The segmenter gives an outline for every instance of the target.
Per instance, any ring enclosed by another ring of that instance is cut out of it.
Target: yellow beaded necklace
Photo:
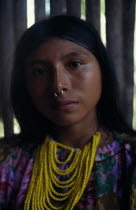
[[[97,148],[100,138],[100,134],[98,131],[93,137],[93,141],[91,141],[85,146],[83,150],[77,149],[72,148],[61,144],[52,140],[47,136],[43,144],[39,146],[37,151],[35,160],[31,179],[30,184],[24,206],[24,210],[50,210],[52,209],[57,210],[61,210],[63,209],[68,210],[72,210],[77,203],[81,197],[86,187],[89,180],[95,157]],[[69,154],[65,161],[60,161],[57,156],[57,151],[58,147],[69,150]],[[58,166],[65,166],[65,164],[69,164],[68,168],[61,170]],[[66,192],[59,192],[64,190]],[[58,176],[60,177],[58,180]],[[66,180],[60,180],[65,179]]]

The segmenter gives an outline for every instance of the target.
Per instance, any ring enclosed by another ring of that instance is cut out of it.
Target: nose
[[[56,91],[60,92],[63,91],[68,91],[70,87],[70,81],[69,76],[67,72],[63,66],[58,65],[57,68],[54,69],[52,77],[52,81],[51,88],[52,86],[52,91]]]

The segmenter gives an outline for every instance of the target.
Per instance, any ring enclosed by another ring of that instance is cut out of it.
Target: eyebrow
[[[27,63],[27,64],[31,66],[33,66],[37,64],[46,65],[50,65],[50,64],[47,60],[41,59],[35,59],[30,61]]]
[[[50,65],[50,62],[48,60],[44,59],[43,59],[37,58],[39,59],[34,59],[33,61],[33,59],[27,63],[29,64],[27,65],[31,65],[32,66],[37,64],[46,65]],[[88,54],[84,52],[79,52],[81,51],[77,52],[71,52],[61,57],[61,59],[64,59],[68,57],[81,56],[88,56]]]
[[[88,56],[88,54],[84,52],[78,51],[80,52],[72,52],[63,56],[62,57],[62,58],[76,56]]]

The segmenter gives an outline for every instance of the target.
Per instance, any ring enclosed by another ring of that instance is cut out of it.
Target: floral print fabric
[[[77,210],[132,210],[136,209],[136,145],[136,141],[127,139],[121,136],[115,136],[113,141],[107,144],[101,148],[98,148],[92,173],[91,174],[89,182],[81,198],[74,209]],[[10,140],[1,139],[0,148],[0,209],[15,210],[19,210],[23,209],[23,207],[30,181],[36,152],[36,147],[30,144],[23,144],[19,136],[13,138]],[[59,149],[59,154],[60,159],[65,158],[67,151]]]

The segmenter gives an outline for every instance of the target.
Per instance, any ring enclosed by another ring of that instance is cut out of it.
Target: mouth
[[[56,101],[52,107],[54,110],[63,111],[69,111],[74,109],[78,106],[79,102],[77,101]]]

